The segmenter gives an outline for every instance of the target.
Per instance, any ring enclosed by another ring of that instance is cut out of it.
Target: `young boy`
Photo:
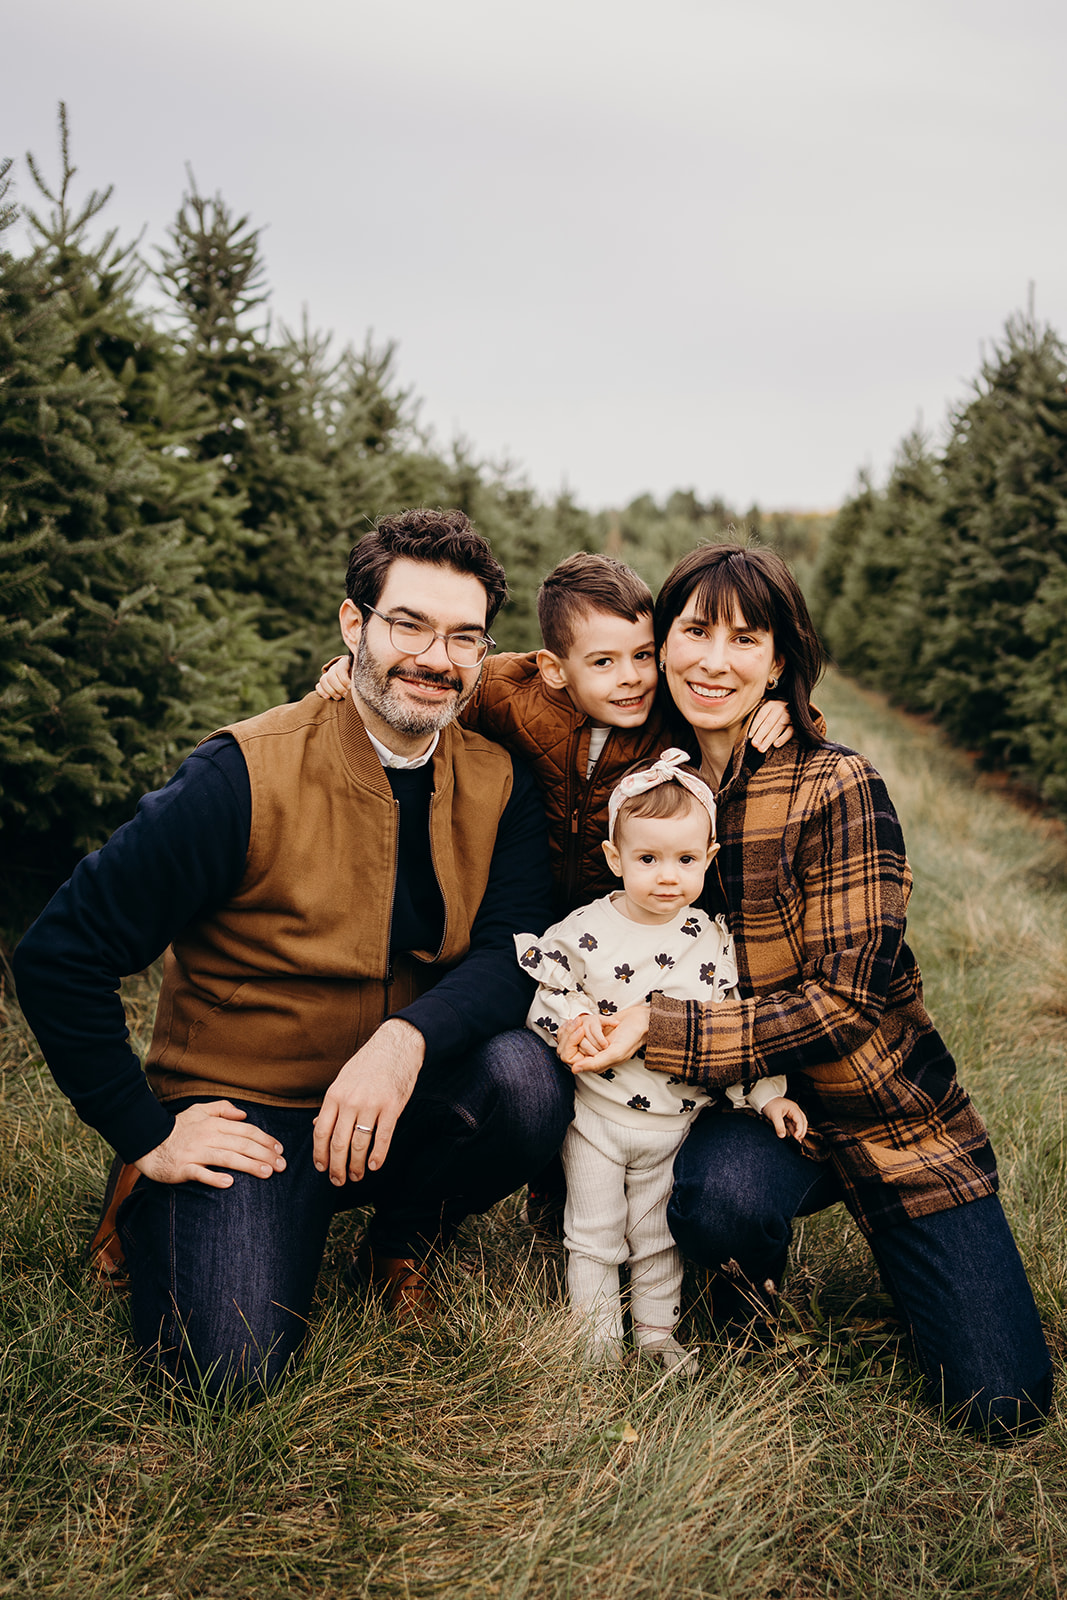
[[[536,608],[544,647],[529,653],[504,653],[486,658],[479,687],[460,715],[467,725],[528,761],[542,790],[549,827],[558,916],[613,887],[601,845],[607,830],[608,797],[623,774],[635,763],[653,759],[671,739],[656,700],[657,668],[653,627],[653,598],[647,585],[627,565],[604,555],[580,552],[560,562],[541,584]],[[749,736],[763,750],[791,736],[785,704],[771,701],[758,712]],[[348,662],[343,656],[326,667],[315,689],[323,698],[340,698],[348,692]]]

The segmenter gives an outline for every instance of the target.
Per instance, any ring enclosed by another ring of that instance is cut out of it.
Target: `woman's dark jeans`
[[[998,1199],[994,1195],[882,1230],[871,1243],[881,1276],[911,1337],[931,1397],[950,1421],[1003,1441],[1040,1425],[1050,1410],[1052,1383],[1050,1358],[1028,1281]],[[805,1158],[793,1141],[780,1141],[766,1122],[740,1115],[706,1114],[697,1119],[675,1161],[675,1187],[667,1214],[672,1232],[685,1256],[712,1269],[734,1262],[753,1285],[782,1281],[794,1218],[810,1215],[843,1196],[830,1167]]]
[[[423,1256],[429,1249],[450,1242],[465,1215],[483,1211],[516,1188],[560,1146],[572,1112],[572,1087],[551,1050],[526,1029],[498,1035],[457,1066],[423,1072],[397,1126],[383,1169],[338,1189],[312,1165],[313,1112],[237,1101],[254,1124],[272,1133],[283,1145],[287,1169],[264,1180],[237,1171],[231,1188],[218,1189],[197,1183],[163,1185],[142,1178],[119,1213],[119,1225],[130,1273],[133,1328],[143,1354],[186,1384],[211,1394],[243,1389],[260,1394],[279,1378],[302,1342],[329,1226],[336,1212],[368,1204],[376,1207],[367,1236],[379,1256]]]

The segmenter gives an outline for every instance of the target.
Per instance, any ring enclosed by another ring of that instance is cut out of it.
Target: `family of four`
[[[935,1401],[949,1420],[1004,1438],[1040,1424],[1051,1403],[1051,1364],[1031,1292],[998,1197],[994,1152],[923,1004],[920,977],[904,937],[909,878],[899,824],[880,778],[864,758],[831,742],[809,700],[822,660],[797,584],[773,552],[730,544],[701,547],[679,561],[656,600],[631,570],[603,556],[574,555],[546,578],[539,597],[542,651],[489,657],[491,625],[507,594],[504,572],[462,513],[417,510],[385,519],[352,550],[339,624],[348,655],[309,696],[213,734],[61,888],[15,954],[20,1000],[60,1088],[117,1152],[97,1245],[100,1262],[128,1273],[134,1334],[147,1360],[214,1393],[261,1393],[281,1376],[302,1343],[330,1221],[339,1209],[374,1207],[352,1273],[407,1319],[430,1315],[432,1267],[463,1221],[542,1173],[563,1146],[569,1290],[591,1361],[618,1359],[624,1335],[617,1267],[630,1263],[629,1318],[638,1350],[669,1369],[692,1370],[698,1358],[676,1341],[681,1253],[717,1273],[722,1295],[772,1307],[796,1219],[843,1200],[867,1238]],[[118,984],[167,952],[146,1072],[130,1047]]]

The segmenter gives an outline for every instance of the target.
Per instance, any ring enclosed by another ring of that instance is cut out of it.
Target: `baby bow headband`
[[[617,815],[623,801],[667,782],[677,782],[696,798],[707,811],[711,822],[711,839],[715,838],[716,810],[714,796],[709,786],[701,779],[679,768],[689,761],[689,754],[676,746],[662,752],[660,758],[646,769],[626,775],[616,786],[609,799],[608,819],[609,823],[608,838],[613,841]]]

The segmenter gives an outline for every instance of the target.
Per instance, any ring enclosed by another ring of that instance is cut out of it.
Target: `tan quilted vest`
[[[430,825],[433,862],[446,909],[442,948],[388,961],[398,827],[396,801],[351,700],[325,703],[312,695],[228,728],[245,755],[251,785],[252,821],[245,875],[236,893],[220,908],[184,929],[169,949],[146,1072],[159,1099],[209,1094],[283,1105],[314,1106],[346,1060],[364,1043],[386,1015],[410,1002],[467,953],[471,926],[486,887],[499,819],[513,787],[510,759],[502,749],[457,726],[444,730],[434,755]]]

